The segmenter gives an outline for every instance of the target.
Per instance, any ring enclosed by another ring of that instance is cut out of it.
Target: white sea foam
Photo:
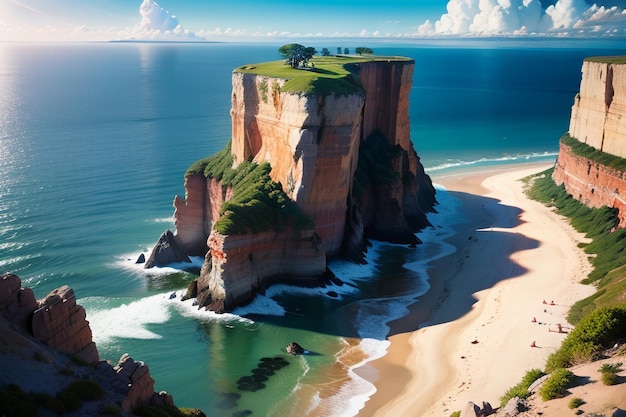
[[[143,251],[141,252],[136,252],[120,255],[113,264],[113,266],[124,269],[131,272],[136,275],[146,276],[147,275],[155,276],[164,275],[168,275],[182,271],[193,269],[200,269],[204,261],[204,258],[200,256],[196,257],[190,257],[191,263],[173,263],[167,266],[161,267],[153,267],[148,269],[144,268],[145,263],[137,263],[138,258],[142,254],[147,258],[150,254]]]
[[[97,297],[91,297],[80,300],[79,303],[86,308],[90,325],[96,344],[107,344],[114,338],[155,339],[162,338],[159,334],[147,329],[146,325],[164,323],[169,319],[171,314],[168,305],[168,294],[158,294],[152,296],[126,302],[119,304],[120,300]]]
[[[147,220],[145,221],[156,223],[170,223],[173,225],[174,225],[175,219],[172,215],[171,217],[161,218],[156,218]]]
[[[212,311],[209,311],[203,308],[199,309],[197,305],[194,305],[195,300],[191,299],[183,301],[180,301],[185,291],[178,291],[170,294],[168,298],[170,305],[177,309],[182,316],[189,317],[201,320],[221,321],[230,322],[241,322],[251,324],[255,322],[238,314],[222,313],[216,313]],[[173,293],[176,297],[171,298]]]
[[[145,339],[159,339],[163,337],[156,332],[148,329],[147,325],[162,324],[170,320],[174,308],[180,315],[201,320],[211,320],[216,321],[254,323],[252,320],[228,313],[220,314],[193,306],[193,300],[180,301],[184,291],[171,292],[162,293],[139,299],[126,301],[120,299],[100,297],[90,297],[79,300],[79,304],[83,305],[87,311],[88,320],[93,334],[94,343],[106,345],[116,338]]]
[[[479,166],[486,166],[503,163],[528,162],[535,159],[540,160],[556,157],[559,153],[551,152],[544,152],[542,153],[535,153],[515,155],[508,155],[500,157],[488,158],[482,158],[475,160],[464,161],[462,160],[449,160],[448,162],[430,167],[426,166],[425,169],[428,172],[439,171],[457,168]]]

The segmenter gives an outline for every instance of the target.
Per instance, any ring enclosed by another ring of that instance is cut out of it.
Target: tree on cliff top
[[[293,43],[284,45],[279,48],[279,53],[288,60],[285,62],[293,68],[297,68],[302,65],[306,66],[309,60],[316,52],[315,48],[311,47],[305,47],[302,45]]]
[[[367,47],[357,47],[355,50],[355,51],[358,55],[367,54],[373,54],[373,50],[371,48]]]

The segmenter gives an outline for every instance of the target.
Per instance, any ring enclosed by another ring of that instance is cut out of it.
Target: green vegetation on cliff
[[[376,61],[411,61],[407,58],[376,56],[356,56],[352,57],[342,56],[317,56],[310,59],[308,67],[292,68],[282,60],[248,65],[237,68],[236,72],[255,74],[270,77],[281,78],[287,80],[280,92],[300,94],[325,95],[348,95],[363,92],[353,72],[357,71],[353,64]]]
[[[563,185],[557,187],[552,178],[553,168],[526,180],[533,184],[527,189],[527,194],[533,199],[555,208],[558,213],[569,218],[572,225],[578,232],[585,233],[587,238],[591,239],[591,243],[581,245],[588,254],[593,270],[583,282],[589,284],[593,283],[597,286],[598,290],[595,294],[576,303],[569,312],[568,320],[574,324],[579,322],[584,316],[597,308],[619,306],[626,306],[626,229],[616,228],[618,221],[616,209],[604,207],[598,209],[588,207],[576,200],[567,193]]]
[[[190,166],[185,175],[201,174],[208,178],[213,178],[221,182],[222,187],[232,187],[232,198],[224,203],[220,209],[220,219],[212,226],[215,230],[224,235],[234,234],[257,233],[273,229],[282,230],[290,223],[297,231],[315,227],[312,221],[282,190],[281,185],[273,181],[269,175],[271,168],[268,163],[258,164],[248,161],[241,163],[236,169],[232,169],[233,162],[230,142],[222,151],[212,156],[196,162]]]
[[[529,185],[526,191],[529,197],[556,209],[556,212],[567,217],[575,229],[591,239],[591,243],[580,245],[588,254],[593,270],[582,283],[595,284],[598,290],[595,294],[574,304],[569,312],[568,321],[577,326],[567,337],[558,351],[549,356],[546,367],[547,372],[592,359],[602,350],[607,348],[618,339],[626,337],[626,230],[617,228],[618,221],[616,209],[604,207],[598,209],[585,206],[567,193],[563,185],[557,186],[552,178],[553,168],[544,172],[525,179]]]
[[[585,61],[594,62],[613,64],[626,64],[626,56],[594,56],[596,57],[591,57],[585,58]]]
[[[621,171],[626,171],[626,159],[621,158],[601,151],[578,140],[572,137],[568,134],[566,134],[561,137],[561,142],[571,148],[573,153],[577,155],[606,166]]]

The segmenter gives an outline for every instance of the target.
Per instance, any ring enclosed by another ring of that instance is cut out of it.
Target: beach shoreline
[[[558,324],[567,332],[566,314],[573,303],[593,293],[593,287],[578,284],[591,270],[588,260],[577,244],[584,239],[564,218],[541,204],[526,198],[521,178],[550,169],[551,163],[505,165],[432,176],[433,181],[462,202],[464,222],[454,225],[455,234],[445,241],[456,248],[455,252],[432,262],[428,269],[430,289],[409,308],[409,314],[388,324],[390,345],[386,355],[355,371],[375,385],[376,391],[359,412],[359,416],[412,415],[447,416],[460,409],[470,400],[479,404],[487,400],[494,408],[499,406],[499,397],[519,381],[528,369],[544,367],[547,356],[557,349],[566,334],[557,332]]]

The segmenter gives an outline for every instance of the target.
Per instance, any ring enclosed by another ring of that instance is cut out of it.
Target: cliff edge
[[[362,261],[366,237],[397,243],[417,244],[416,232],[428,224],[425,214],[435,206],[435,192],[429,177],[425,173],[411,142],[408,109],[414,61],[399,57],[319,57],[311,67],[295,69],[278,62],[249,65],[236,69],[232,76],[232,141],[223,152],[194,164],[185,175],[186,198],[175,197],[176,234],[165,232],[146,263],[147,267],[185,260],[188,255],[206,256],[200,276],[189,288],[187,296],[197,298],[199,305],[217,311],[227,311],[250,300],[268,285],[278,280],[313,285],[333,277],[326,270],[327,256],[345,256],[357,262]]]
[[[569,133],[561,139],[559,153],[553,176],[557,185],[563,184],[569,194],[586,205],[597,208],[604,206],[618,209],[619,227],[626,227],[626,180],[623,175],[626,170],[626,85],[626,57],[591,57],[583,61],[580,91],[576,96],[572,109],[569,129]]]

